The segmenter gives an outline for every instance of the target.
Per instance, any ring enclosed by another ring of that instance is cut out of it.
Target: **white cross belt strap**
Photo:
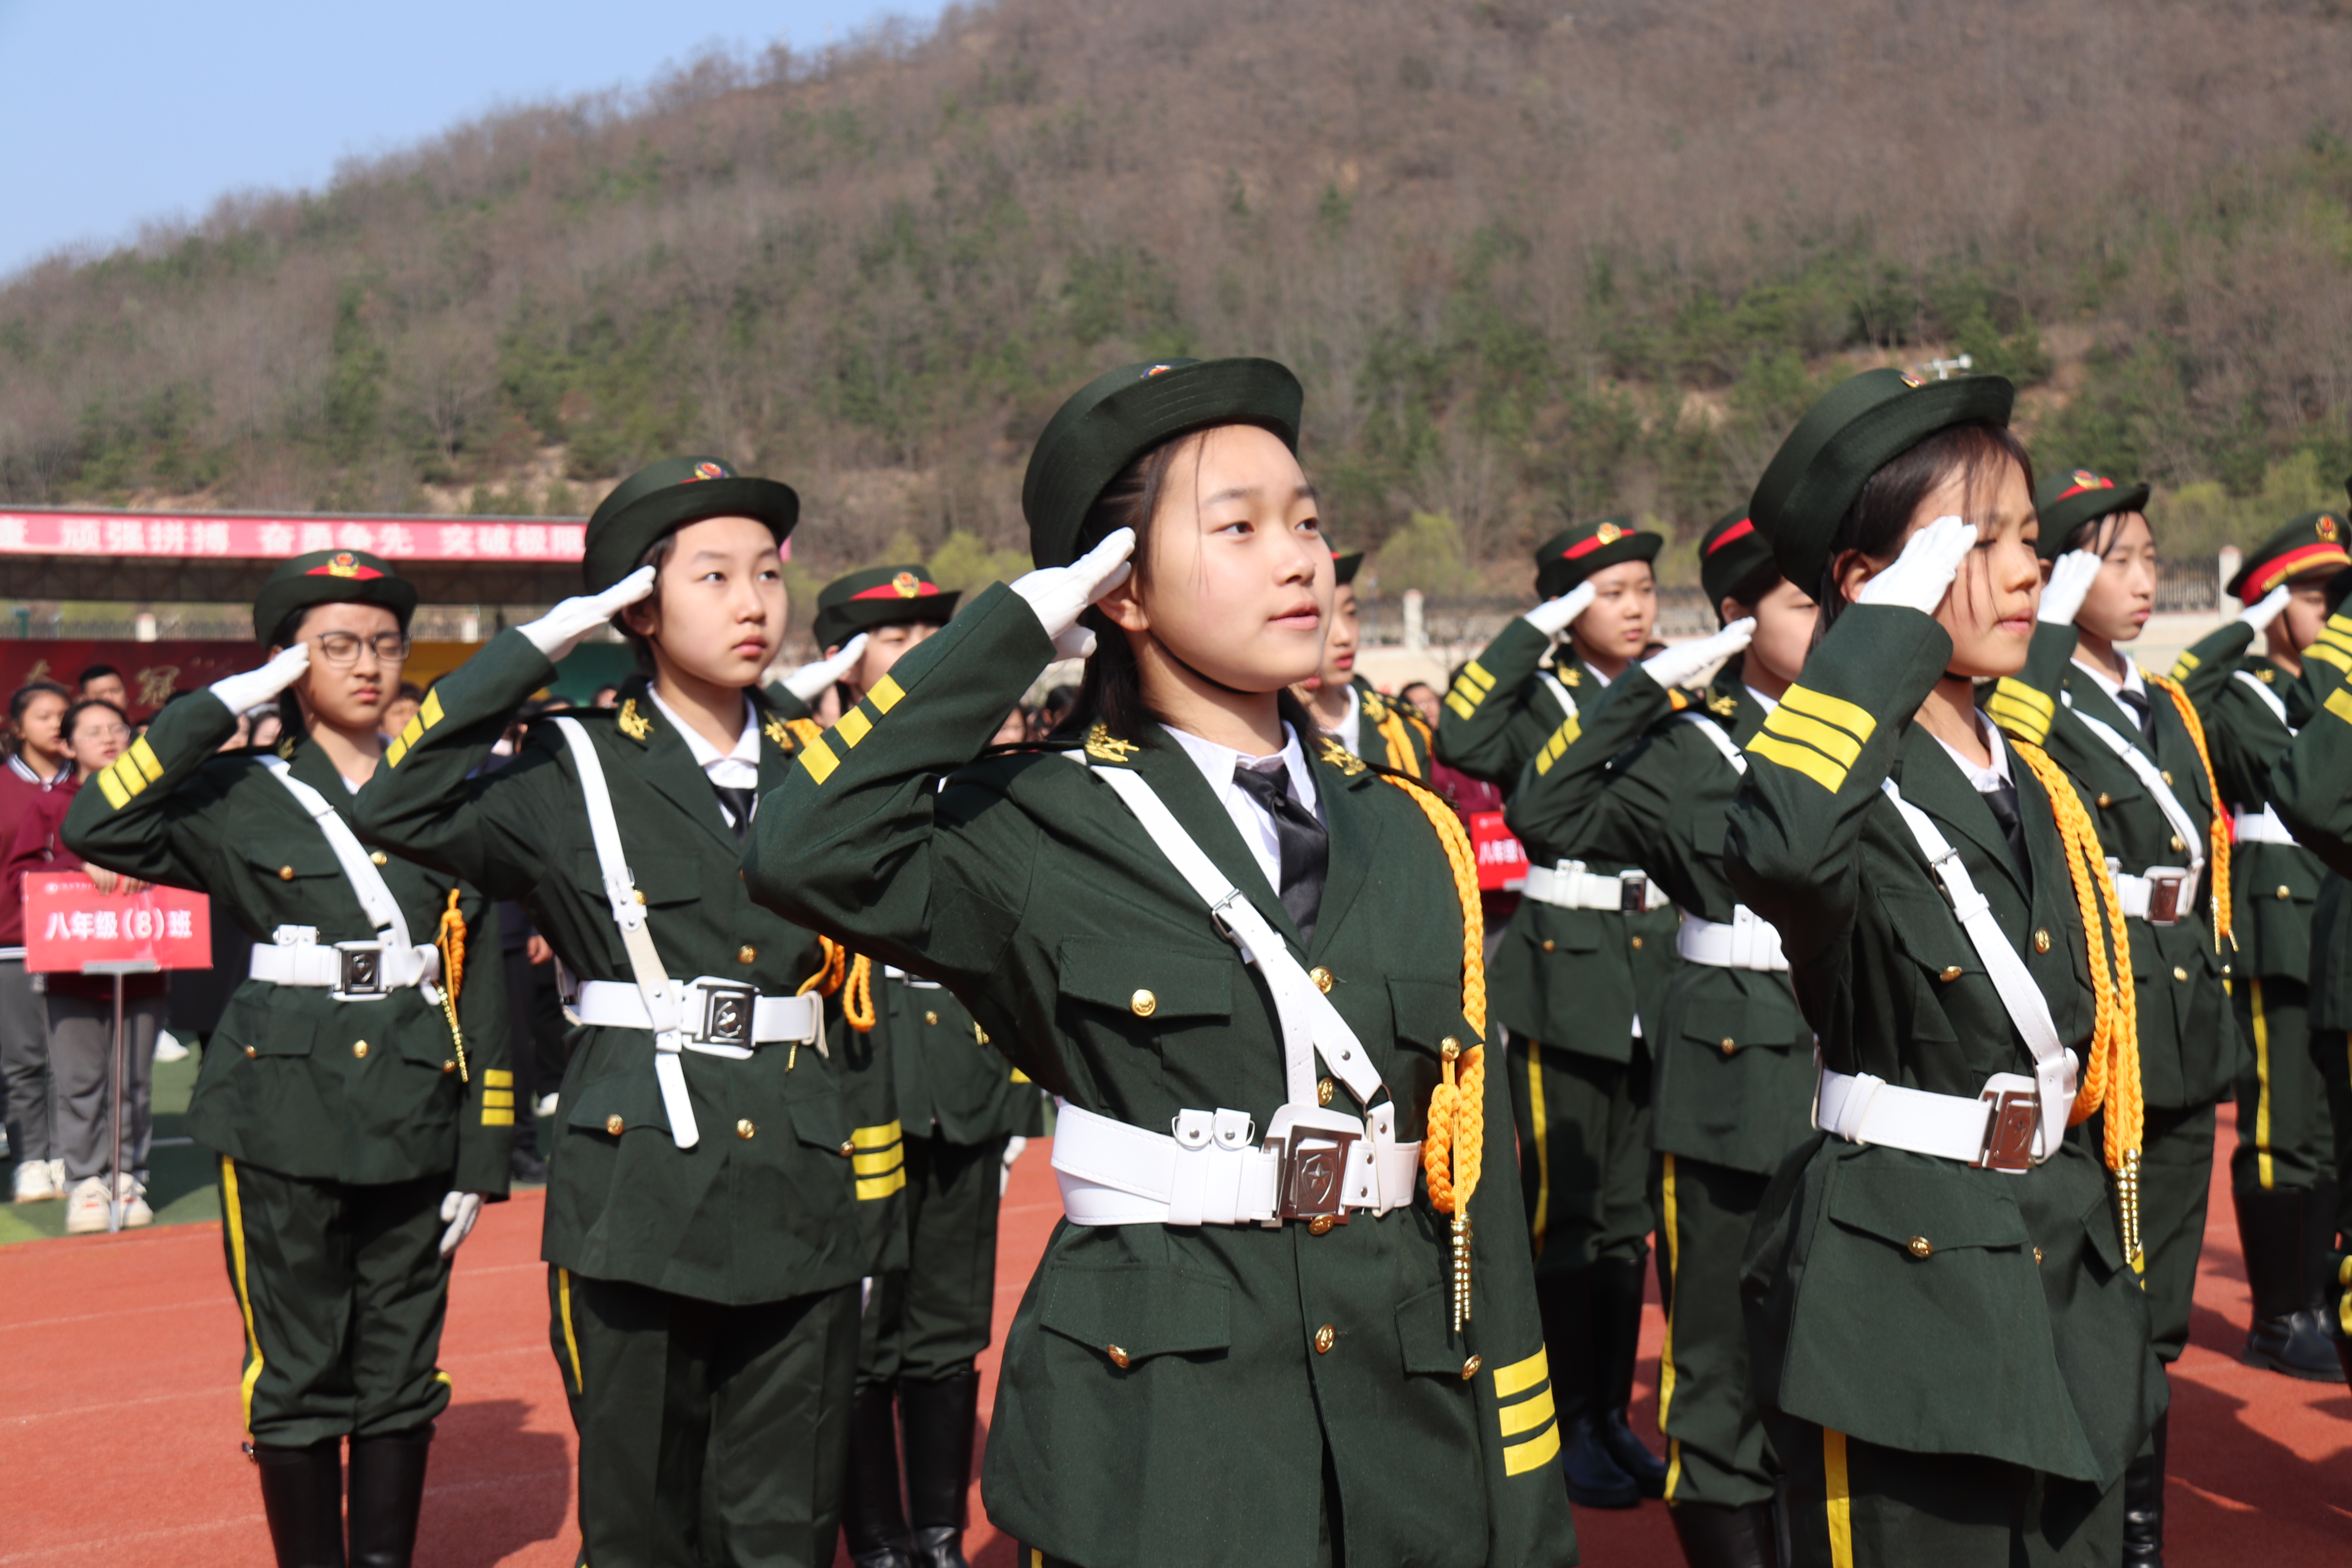
[[[1582,862],[1564,859],[1552,866],[1529,866],[1522,891],[1525,897],[1559,907],[1601,910],[1632,914],[1659,909],[1671,900],[1639,868],[1607,874],[1588,871]]]
[[[1873,1075],[1845,1075],[1823,1068],[1821,1071],[1813,1121],[1818,1128],[1857,1143],[1897,1148],[2015,1174],[2028,1169],[2039,1157],[2026,1157],[2037,1135],[2034,1080],[2017,1074],[1993,1074],[1978,1098],[1939,1094],[1892,1085]]]
[[[765,996],[749,984],[705,975],[680,987],[682,1048],[737,1059],[749,1058],[759,1046],[782,1043],[814,1044],[823,1033],[821,999],[814,993],[793,996]],[[629,983],[583,982],[578,987],[573,1009],[582,1025],[643,1029],[653,1027],[638,987]]]
[[[2262,843],[2297,847],[2297,842],[2272,806],[2266,804],[2260,812],[2235,811],[2232,821],[2233,837],[2237,843]]]
[[[2180,850],[2190,855],[2189,871],[2192,875],[2203,868],[2205,837],[2160,770],[2147,753],[2101,720],[2081,711],[2073,702],[2071,693],[2061,692],[2062,698],[2078,721],[2131,770],[2165,816]]]
[[[2036,1061],[2032,1080],[2004,1073],[1988,1080],[1988,1090],[2012,1079],[2022,1088],[2002,1088],[1990,1115],[1997,1137],[1983,1152],[1982,1163],[2011,1172],[2050,1158],[2061,1144],[2077,1088],[2079,1061],[2061,1042],[2044,994],[1991,914],[1989,902],[1977,891],[1960,858],[1930,817],[1906,801],[1890,778],[1881,785],[1916,842],[2000,997],[2004,1009]],[[1846,1096],[1834,1092],[1825,1069],[1816,1105],[1816,1125],[1847,1137],[1853,1135],[1819,1119],[1825,1114],[1853,1120],[1843,1108]],[[2038,1099],[2039,1112],[2029,1130],[2020,1106],[2030,1109]],[[1902,1146],[1892,1137],[1870,1140]]]
[[[1696,726],[1714,745],[1734,769],[1743,774],[1748,771],[1745,756],[1723,728],[1704,713],[1687,710],[1679,715],[1685,721]]]
[[[1784,973],[1789,967],[1777,928],[1743,905],[1735,905],[1731,923],[1716,922],[1684,910],[1677,936],[1678,954],[1686,961],[1715,967]]]
[[[274,984],[329,988],[338,1001],[379,1001],[394,989],[423,985],[428,1002],[437,1005],[439,997],[432,984],[439,974],[439,953],[431,944],[414,944],[404,914],[379,869],[349,825],[316,789],[293,777],[284,759],[268,755],[258,760],[311,818],[331,848],[376,936],[376,941],[345,942],[324,948],[316,945],[317,931],[310,927],[280,927],[270,948],[256,944],[250,975]]]
[[[2292,736],[2298,732],[2291,722],[2285,704],[2273,689],[2252,672],[2243,669],[2233,672],[2234,679],[2245,684],[2273,713]]]

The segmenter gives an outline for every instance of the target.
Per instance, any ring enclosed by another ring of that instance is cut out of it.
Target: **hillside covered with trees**
[[[2158,480],[2168,550],[2196,550],[2334,497],[2352,458],[2352,9],[2340,0],[2073,0],[1956,5],[1895,0],[1003,0],[815,56],[705,59],[643,92],[504,112],[342,173],[320,193],[251,195],[110,254],[58,257],[0,284],[0,501],[578,513],[636,463],[680,449],[720,452],[803,489],[802,563],[814,573],[917,550],[964,581],[1019,564],[1018,480],[1027,445],[1062,394],[1097,369],[1137,357],[1265,352],[1297,366],[1309,389],[1307,455],[1338,537],[1377,544],[1387,587],[1521,586],[1520,552],[1566,512],[1633,511],[1690,538],[1746,490],[1807,397],[1851,368],[1962,353],[2027,387],[2025,426],[2041,458]]]

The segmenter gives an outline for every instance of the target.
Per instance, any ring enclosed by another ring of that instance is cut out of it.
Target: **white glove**
[[[276,698],[308,669],[310,660],[310,646],[306,642],[296,642],[258,668],[226,677],[212,684],[207,689],[235,716]]]
[[[444,1258],[451,1257],[475,1226],[483,1204],[483,1196],[479,1193],[453,1191],[446,1195],[440,1209],[440,1217],[448,1226],[439,1244],[439,1255]]]
[[[1865,605],[1899,605],[1932,616],[1947,595],[1962,563],[1979,541],[1978,530],[1956,515],[1948,515],[1936,520],[1911,536],[1895,562],[1863,585],[1855,602]]]
[[[1748,647],[1757,625],[1752,616],[1730,622],[1716,634],[1670,647],[1641,662],[1643,669],[1662,688],[1702,686],[1713,679],[1716,672],[1727,658]]]
[[[2237,618],[2250,626],[2258,637],[2263,635],[2271,625],[2283,614],[2291,597],[2290,588],[2283,584],[2273,590],[2261,600],[2245,607]]]
[[[1028,1141],[1024,1136],[1013,1135],[1008,1139],[1003,1159],[1000,1173],[1000,1198],[1003,1195],[1009,1186],[1011,1168],[1025,1149]]]
[[[656,570],[649,565],[641,567],[600,594],[574,597],[559,603],[541,618],[518,628],[551,664],[572,652],[587,634],[608,623],[623,609],[644,599],[653,592]]]
[[[2101,558],[2091,552],[2079,550],[2065,553],[2053,561],[2049,580],[2042,589],[2037,618],[2040,622],[2059,626],[2072,626],[2102,565]]]
[[[1527,623],[1549,637],[1558,637],[1594,600],[1597,591],[1591,583],[1580,583],[1566,594],[1539,605],[1521,616]]]
[[[1117,529],[1086,554],[1067,566],[1034,570],[1011,584],[1012,590],[1027,602],[1062,658],[1090,657],[1097,642],[1093,633],[1075,625],[1083,611],[1126,580],[1131,569],[1128,559],[1135,546],[1135,534],[1130,528]]]
[[[869,636],[862,631],[853,637],[835,656],[803,665],[783,679],[782,685],[803,703],[811,702],[859,659],[866,645]]]

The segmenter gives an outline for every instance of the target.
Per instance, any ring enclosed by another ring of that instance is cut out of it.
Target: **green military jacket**
[[[1033,1137],[1043,1133],[1043,1095],[1025,1075],[1011,1066],[957,996],[940,983],[894,971],[876,979],[877,1034],[887,1036],[896,1097],[895,1114],[909,1137],[937,1137],[954,1145],[976,1145],[1012,1136]]]
[[[1638,865],[1661,884],[1684,911],[1727,924],[1737,903],[1722,859],[1727,816],[1743,776],[1700,725],[1743,744],[1763,725],[1767,711],[1741,681],[1737,659],[1719,675],[1705,706],[1675,712],[1673,695],[1637,668],[1627,671],[1586,711],[1580,733],[1559,754],[1542,752],[1521,772],[1507,820],[1536,863],[1572,858]],[[1686,963],[1678,964],[1665,992],[1650,1047],[1654,1068],[1651,1142],[1661,1152],[1769,1174],[1811,1131],[1815,1079],[1811,1032],[1796,1005],[1786,973]]]
[[[866,1276],[898,1226],[892,1205],[904,1182],[902,1150],[884,1080],[860,1077],[845,1052],[769,1045],[741,1061],[688,1050],[681,1058],[700,1138],[691,1150],[676,1146],[656,1079],[650,1030],[595,1026],[579,1032],[560,1095],[564,1126],[553,1150],[542,1248],[546,1260],[594,1279],[620,1279],[726,1305],[762,1302],[832,1289]],[[578,774],[556,726],[535,723],[521,756],[498,772],[478,773],[517,707],[551,679],[551,667],[520,631],[508,631],[441,681],[354,805],[363,837],[523,904],[572,976],[583,981],[634,981],[605,895]],[[793,995],[824,964],[815,936],[752,904],[738,874],[740,848],[702,771],[639,677],[625,685],[618,711],[577,712],[604,765],[627,861],[667,976],[748,982],[767,995]],[[781,784],[798,740],[761,705],[761,787]],[[835,1041],[837,999],[826,1005]]]
[[[2077,1128],[2047,1162],[2016,1174],[1822,1135],[1783,1169],[1767,1197],[1742,1267],[1759,1403],[1892,1448],[1987,1456],[2060,1476],[2113,1483],[2134,1455],[2167,1398],[2139,1285],[2124,1252],[2107,1177],[2086,1128]],[[2021,758],[2011,757],[2028,861],[2021,869],[1991,811],[1935,738],[1909,721],[1950,658],[1950,638],[1930,617],[1903,607],[1856,605],[1843,612],[1747,752],[1751,764],[1727,826],[1726,861],[1733,889],[1781,931],[1796,990],[1829,1068],[1930,1092],[1975,1098],[1992,1073],[2032,1074],[2032,1058],[1916,843],[1880,786],[1887,777],[1938,826],[2048,1001],[2062,1042],[2086,1051],[2095,1016],[2086,939],[2048,795]]]
[[[2137,718],[2072,661],[2078,639],[2074,626],[2037,623],[2025,669],[1993,687],[1988,710],[2011,735],[2046,751],[2073,781],[2105,851],[2126,873],[2140,874],[2151,867],[2183,868],[2209,853],[2214,785],[2186,722],[2166,691],[2148,688],[2155,737],[2151,743]],[[2130,920],[2140,1058],[2147,1104],[2172,1110],[2210,1103],[2231,1092],[2241,1047],[2226,987],[2231,962],[2214,935],[2209,879],[2173,925]],[[2130,742],[2160,770],[2199,835],[2195,844],[2183,843],[2136,772],[2081,721],[2086,714]]]
[[[2188,692],[2204,727],[2210,756],[2226,805],[2233,811],[2260,812],[2269,797],[2269,773],[2305,719],[2294,674],[2264,656],[2245,654],[2254,634],[2244,622],[2231,619],[2181,654],[2171,673]],[[2306,980],[2311,962],[2311,923],[2324,868],[2316,858],[2300,846],[2241,841],[2232,847],[2233,952],[2230,967],[2234,975]],[[2254,689],[2255,682],[2287,708],[2286,721]]]
[[[1523,898],[1492,961],[1490,993],[1495,1016],[1513,1032],[1581,1055],[1623,1063],[1633,1059],[1635,1026],[1645,1039],[1664,1026],[1660,1014],[1667,984],[1679,964],[1673,942],[1678,920],[1671,906],[1631,916],[1610,910],[1567,909]],[[1549,669],[1541,666],[1552,645],[1545,635],[1516,616],[1463,675],[1444,700],[1434,752],[1451,766],[1509,790],[1547,747],[1558,753],[1577,740],[1585,715],[1610,688],[1564,648]],[[1634,867],[1631,860],[1585,859],[1587,872],[1612,877]],[[1531,864],[1547,863],[1531,849]]]
[[[1349,1562],[1474,1564],[1571,1562],[1574,1537],[1555,1460],[1558,1438],[1513,1164],[1509,1100],[1498,1063],[1485,1072],[1481,1179],[1472,1203],[1474,1318],[1459,1336],[1449,1324],[1447,1224],[1420,1195],[1410,1208],[1331,1226],[1059,1226],[1009,1331],[982,1483],[992,1519],[1049,1554],[1096,1564],[1310,1560],[1328,1466],[1342,1500],[1331,1521]],[[757,897],[786,914],[953,988],[1018,1068],[1068,1103],[1159,1132],[1184,1108],[1244,1110],[1263,1131],[1285,1096],[1284,1052],[1270,994],[1115,794],[1080,763],[1135,769],[1278,932],[1297,931],[1196,766],[1162,733],[1140,746],[1097,736],[1087,752],[979,755],[1013,702],[1055,653],[1026,603],[997,585],[919,648],[803,758],[758,817],[746,872]],[[1334,744],[1313,765],[1331,843],[1328,880],[1306,962],[1330,975],[1329,998],[1371,1055],[1398,1109],[1398,1137],[1417,1140],[1445,1041],[1480,1038],[1465,1016],[1465,915],[1453,869],[1422,804]]]
[[[2309,1018],[2314,1030],[2352,1030],[2352,688],[2347,688],[2347,672],[2352,669],[2352,614],[2332,616],[2318,642],[2305,651],[2303,674],[2295,684],[2291,710],[2310,715],[2306,724],[2280,757],[2270,776],[2270,799],[2303,847],[2327,868],[2313,921]]]
[[[278,1173],[303,1180],[378,1185],[449,1173],[453,1188],[504,1197],[516,1107],[497,908],[474,885],[395,860],[381,867],[415,943],[434,942],[453,889],[467,928],[457,1010],[465,1047],[463,1068],[444,1008],[420,987],[395,988],[382,999],[337,1002],[326,989],[245,979],[207,1041],[188,1114],[190,1135],[203,1146]],[[281,925],[314,927],[318,944],[373,940],[375,932],[322,830],[254,752],[219,754],[236,720],[209,691],[170,704],[120,761],[78,793],[64,825],[65,842],[87,860],[130,876],[208,894],[214,921],[228,920],[264,944]],[[323,752],[297,726],[277,750],[294,778],[311,786],[347,821],[355,816],[351,793]]]

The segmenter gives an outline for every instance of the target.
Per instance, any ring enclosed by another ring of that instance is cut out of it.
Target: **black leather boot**
[[[1632,1431],[1627,1417],[1638,1355],[1645,1270],[1643,1259],[1597,1264],[1594,1270],[1595,1401],[1601,1440],[1618,1467],[1633,1480],[1643,1497],[1663,1498],[1669,1468]]]
[[[900,1395],[905,1428],[908,1509],[916,1568],[970,1568],[961,1546],[971,1473],[980,1380],[976,1370],[968,1370],[937,1381],[902,1380]]]
[[[2158,1422],[2150,1436],[2151,1452],[2130,1461],[2124,1479],[2125,1499],[2123,1563],[2126,1568],[2162,1568],[2164,1498],[2168,1413]]]
[[[353,1438],[351,1442],[348,1510],[351,1568],[411,1568],[435,1426],[429,1424],[410,1433]]]
[[[2312,1305],[2315,1290],[2306,1277],[2311,1268],[2312,1194],[2300,1188],[2236,1189],[2233,1194],[2252,1305],[2252,1325],[2247,1340],[2246,1360],[2287,1374],[2317,1381],[2336,1381],[2340,1368],[2325,1316]]]
[[[1625,1509],[1639,1505],[1639,1486],[1613,1458],[1604,1442],[1595,1390],[1594,1268],[1587,1268],[1538,1274],[1537,1290],[1561,1444],[1560,1455],[1567,1492],[1572,1503],[1590,1508]]]
[[[309,1447],[287,1447],[255,1445],[247,1450],[257,1468],[265,1509],[278,1568],[345,1568],[341,1439],[331,1438]]]
[[[1688,1568],[1780,1568],[1776,1527],[1770,1504],[1762,1502],[1736,1507],[1685,1501],[1670,1505],[1669,1513]]]
[[[890,1384],[861,1384],[854,1391],[850,1422],[850,1444],[841,1530],[850,1559],[856,1568],[912,1568],[911,1543],[901,1500],[896,1391]]]

